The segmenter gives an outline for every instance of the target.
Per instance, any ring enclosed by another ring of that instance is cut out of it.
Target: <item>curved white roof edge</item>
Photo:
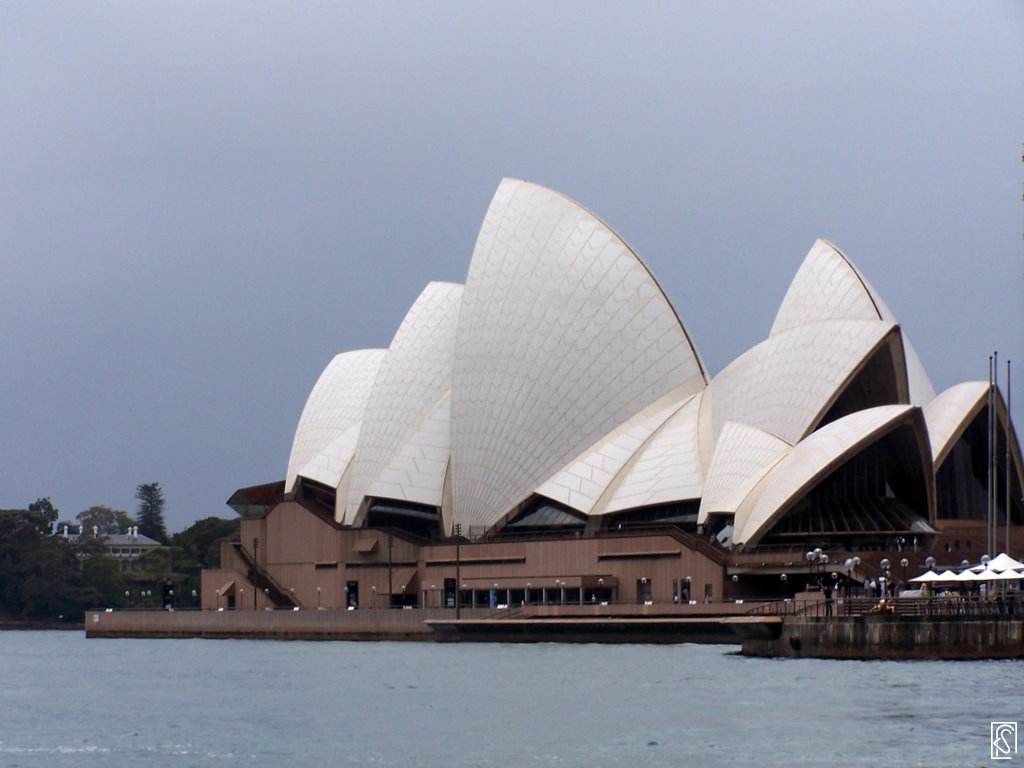
[[[989,386],[987,382],[976,381],[962,383],[949,388],[936,397],[924,410],[932,447],[933,464],[937,473],[953,447],[962,436],[971,423],[986,406]],[[1024,485],[1024,459],[1015,427],[1011,421],[1001,389],[996,389],[996,414],[1000,432],[1005,433],[1009,422],[1012,463],[1020,481]]]
[[[752,426],[736,422],[729,422],[724,425],[714,452],[706,478],[697,524],[704,524],[711,514],[735,514],[757,483],[792,449],[792,445],[769,433]]]
[[[299,470],[311,462],[343,432],[354,424],[360,423],[375,378],[387,350],[382,349],[365,349],[342,353],[334,357],[321,374],[308,396],[295,432],[286,475],[286,491],[292,491]]]
[[[311,480],[338,490],[342,478],[349,467],[357,445],[361,424],[357,422],[346,427],[325,447],[305,465],[296,472],[296,476]]]
[[[581,210],[597,221],[611,233],[632,255],[648,275],[673,313],[686,338],[687,343],[698,364],[705,386],[710,380],[710,376],[704,364],[698,348],[692,339],[687,327],[672,301],[646,263],[617,230],[586,206],[556,190],[522,179],[510,177],[504,177],[499,184],[510,182],[529,185],[546,191],[563,199],[575,207]]]
[[[452,483],[456,522],[490,528],[538,487],[604,436],[674,388],[683,385],[691,394],[707,386],[703,366],[673,307],[646,267],[608,225],[564,196],[537,185],[506,179],[499,185],[481,227],[466,280],[453,365],[452,426]]]
[[[557,501],[588,516],[619,473],[654,432],[658,429],[694,395],[684,395],[682,388],[676,388],[641,411],[602,438],[576,459],[536,489],[535,493]]]
[[[440,401],[451,393],[452,367],[463,286],[455,283],[431,282],[422,291],[407,313],[395,335],[381,364],[365,408],[362,428],[352,465],[352,476],[346,499],[340,501],[345,507],[345,520],[352,520],[358,515],[361,501],[381,475],[404,452],[417,451],[407,445]],[[402,464],[411,474],[416,474],[409,455]],[[423,447],[432,457],[437,451]]]
[[[909,390],[909,397],[911,404],[923,407],[935,398],[936,392],[923,364],[905,332],[901,332],[903,343]]]
[[[593,514],[600,515],[656,505],[699,499],[703,489],[703,475],[698,455],[697,439],[697,420],[702,393],[697,393],[686,400],[644,443],[619,473],[595,508]]]
[[[953,446],[975,417],[987,404],[989,383],[980,381],[971,381],[952,386],[935,397],[923,410],[928,428],[934,466],[938,470]]]
[[[790,284],[777,312],[769,336],[774,336],[811,323],[837,319],[858,320],[894,320],[883,315],[871,291],[861,275],[845,255],[827,240],[818,239],[812,246]]]
[[[813,429],[852,378],[899,327],[893,323],[871,320],[829,320],[799,326],[770,337],[738,357],[713,379],[701,408],[700,438],[702,447],[716,444],[723,424],[731,421],[744,423],[774,435],[791,444],[796,444]]]
[[[848,256],[827,240],[819,239],[814,243],[794,277],[778,310],[770,335],[775,335],[805,324],[834,319],[876,319],[897,324],[897,319],[876,290]],[[903,334],[906,370],[911,403],[923,406],[936,395],[925,369],[907,336]]]
[[[926,439],[926,429],[921,408],[911,405],[891,405],[871,408],[848,415],[819,429],[793,448],[766,476],[766,484],[748,516],[734,520],[733,541],[738,544],[755,545],[789,510],[791,506],[841,465],[868,446],[905,423],[919,420],[921,440]]]
[[[911,403],[922,407],[936,397],[936,392],[925,367],[919,357],[906,332],[901,329],[901,334],[903,345],[909,392],[909,399]],[[851,266],[856,272],[878,308],[882,319],[891,322],[898,323],[898,321],[881,296],[859,269],[847,259]]]

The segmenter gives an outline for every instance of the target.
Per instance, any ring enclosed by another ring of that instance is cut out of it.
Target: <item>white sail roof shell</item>
[[[335,356],[322,373],[307,399],[295,433],[286,476],[286,489],[293,491],[296,479],[300,474],[336,489],[353,453],[363,415],[375,378],[385,355],[385,350],[379,349],[349,351]]]
[[[452,480],[455,522],[490,527],[546,480],[606,434],[679,385],[694,394],[706,385],[704,369],[675,311],[645,266],[611,229],[583,208],[554,192],[523,181],[505,180],[500,184],[485,217],[473,255],[463,297],[453,371],[452,416]]]
[[[384,465],[366,492],[367,497],[397,499],[437,507],[442,507],[444,486],[450,455],[450,392],[445,394],[439,403],[426,416],[415,431],[403,442],[388,464]]]
[[[699,499],[702,491],[703,479],[697,441],[697,422],[702,392],[689,399],[644,443],[613,483],[595,513],[606,514],[634,508]]]
[[[580,456],[543,484],[536,489],[536,493],[558,501],[585,514],[591,514],[611,483],[653,433],[658,429],[690,399],[692,395],[684,395],[677,389],[652,404],[603,437]]]
[[[988,404],[989,383],[974,381],[953,386],[939,394],[924,410],[931,445],[933,462],[936,473],[948,457],[953,447],[974,420]],[[1002,391],[998,387],[995,391],[996,402],[995,411],[1001,439],[1006,439],[1006,430],[1009,423],[1011,460],[1014,474],[1013,485],[1019,490],[1024,480],[1024,460],[1015,429],[1010,421]]]
[[[723,427],[713,453],[704,488],[698,519],[698,523],[704,523],[711,514],[735,514],[764,475],[792,449],[791,445],[769,433],[746,424],[727,422]]]
[[[887,405],[859,411],[826,425],[809,436],[785,455],[764,477],[764,486],[748,514],[737,513],[734,523],[733,541],[739,544],[752,544],[757,542],[795,502],[840,465],[867,446],[909,419],[922,417],[920,409],[911,405]]]
[[[989,386],[987,382],[974,381],[961,383],[942,392],[925,407],[924,412],[931,443],[933,462],[936,468],[940,467],[953,445],[975,417],[987,404]]]
[[[812,430],[840,392],[843,384],[849,380],[862,364],[896,327],[891,323],[868,319],[823,321],[799,326],[773,335],[738,358],[714,378],[701,405],[701,446],[715,446],[724,425],[729,422],[743,423],[764,431],[790,444],[796,444]],[[703,460],[711,462],[708,454]]]
[[[424,423],[450,391],[452,364],[463,286],[451,283],[431,282],[421,293],[407,314],[395,335],[380,368],[367,403],[352,468],[344,518],[349,523],[354,522],[364,496],[374,496],[371,487],[385,468],[394,463],[399,454],[406,452],[406,459],[390,469],[406,473],[406,481],[396,484],[394,473],[386,484],[391,488],[401,486],[404,500],[417,501],[421,498],[415,489],[417,482],[425,482],[424,497],[433,499],[433,489],[442,483],[448,460],[448,447],[438,443],[436,418],[430,425]],[[417,447],[406,445],[425,425],[428,444]],[[440,465],[440,480],[426,477]],[[411,456],[420,456],[417,463]]]
[[[812,323],[838,319],[861,320],[879,320],[895,324],[897,319],[868,281],[845,255],[829,242],[819,239],[813,245],[790,285],[776,316],[771,332],[772,336]],[[935,391],[923,366],[905,334],[903,340],[910,399],[911,403],[923,406],[935,397]]]

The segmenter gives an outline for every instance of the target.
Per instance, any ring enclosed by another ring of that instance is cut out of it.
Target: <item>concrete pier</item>
[[[787,616],[776,622],[756,621],[730,624],[742,641],[742,654],[751,656],[905,660],[910,659],[995,659],[1024,658],[1024,620],[1019,617],[951,617],[884,615],[813,617]]]
[[[527,642],[677,643],[681,642],[738,643],[738,637],[720,620],[728,615],[740,619],[751,605],[724,602],[715,604],[526,605],[503,609],[463,608],[457,620],[455,609],[276,610],[88,611],[85,616],[86,637],[183,638],[194,637],[215,638],[334,640],[381,640]]]

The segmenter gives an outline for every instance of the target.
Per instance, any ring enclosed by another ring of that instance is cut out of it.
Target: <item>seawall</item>
[[[731,624],[742,640],[742,654],[751,656],[828,658],[835,659],[961,659],[1024,658],[1024,622],[1021,618],[904,616],[894,615],[866,615],[846,617],[808,617],[788,616],[773,626]]]
[[[322,640],[389,640],[497,642],[539,642],[668,643],[691,642],[738,643],[738,639],[721,620],[724,616],[739,616],[750,608],[733,602],[710,605],[597,605],[527,606],[503,610],[463,608],[458,621],[452,608],[407,609],[231,611],[190,610],[174,611],[120,611],[90,610],[84,616],[87,637],[152,638],[232,638]]]

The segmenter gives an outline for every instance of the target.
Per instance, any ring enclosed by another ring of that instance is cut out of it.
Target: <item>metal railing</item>
[[[839,598],[832,600],[783,600],[760,606],[750,611],[748,615],[783,616],[799,616],[826,618],[881,615],[909,616],[1011,618],[1024,619],[1024,598],[1005,597],[1001,595],[985,596],[944,595],[932,597],[901,597],[884,599],[872,598]]]

